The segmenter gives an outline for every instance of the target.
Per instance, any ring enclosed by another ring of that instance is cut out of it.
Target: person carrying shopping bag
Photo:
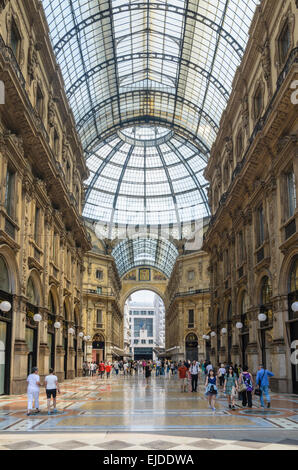
[[[224,388],[223,390],[228,399],[228,402],[229,408],[235,410],[235,397],[238,391],[238,386],[237,377],[232,366],[230,366],[228,370],[228,372],[224,377]]]
[[[251,374],[248,370],[248,366],[244,366],[243,371],[240,375],[239,380],[239,391],[241,392],[242,398],[242,406],[245,407],[248,403],[248,408],[252,408],[252,401],[253,383],[253,379]]]

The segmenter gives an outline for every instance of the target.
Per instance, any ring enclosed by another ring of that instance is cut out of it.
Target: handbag
[[[258,385],[259,388],[254,391],[255,395],[260,397],[262,394],[262,392],[260,388],[261,384],[265,374],[266,370],[265,369],[262,377],[262,378],[257,385]]]
[[[243,382],[239,387],[239,392],[242,393],[247,391],[247,388],[245,384]]]

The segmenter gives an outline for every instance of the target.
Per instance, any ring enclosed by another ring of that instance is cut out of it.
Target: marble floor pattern
[[[61,393],[58,397],[58,414],[48,416],[44,389],[40,397],[40,413],[29,417],[26,416],[26,395],[0,397],[0,450],[42,449],[61,450],[138,450],[222,450],[231,449],[272,450],[285,449],[298,450],[298,396],[272,394],[272,406],[270,410],[260,408],[259,400],[255,401],[253,410],[243,409],[239,401],[235,411],[229,410],[225,397],[220,393],[215,412],[209,409],[202,384],[198,393],[180,393],[178,377],[152,377],[150,385],[146,387],[144,376],[126,377],[113,375],[110,379],[94,377],[80,378],[64,382],[61,386]]]

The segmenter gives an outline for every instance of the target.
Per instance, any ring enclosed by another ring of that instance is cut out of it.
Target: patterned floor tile
[[[172,449],[178,446],[179,444],[178,442],[174,443],[174,442],[165,441],[161,440],[156,440],[158,441],[154,441],[142,444],[147,448],[149,448],[155,450],[167,450]]]
[[[298,446],[298,438],[297,440],[295,439],[284,439],[286,440],[279,441],[278,444],[282,445],[291,446]]]
[[[114,440],[115,441],[111,441],[98,444],[98,447],[100,447],[107,450],[123,450],[132,447],[132,444],[127,442]]]
[[[29,441],[24,441],[11,443],[9,444],[5,444],[5,447],[9,448],[11,450],[28,450],[33,448],[37,448],[41,446],[38,442],[27,440]]]
[[[214,450],[225,445],[221,442],[214,441],[210,440],[201,440],[199,441],[190,443],[189,445],[192,447],[197,448],[207,449],[210,450]]]
[[[257,449],[261,449],[271,444],[272,443],[260,442],[259,442],[251,440],[240,440],[232,443],[233,445],[237,445],[246,448]]]
[[[59,450],[75,450],[75,449],[87,446],[88,445],[82,442],[73,440],[71,440],[67,441],[59,442],[51,444],[51,448],[52,447]]]

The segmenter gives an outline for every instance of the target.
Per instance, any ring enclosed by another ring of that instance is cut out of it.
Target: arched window
[[[49,306],[48,304],[49,309],[52,314],[56,314],[56,311],[54,299],[52,292],[50,292],[49,295]]]
[[[289,280],[289,293],[291,293],[297,291],[298,291],[298,258],[297,256],[294,260],[290,273]]]
[[[4,291],[5,292],[10,292],[10,287],[9,272],[5,261],[3,257],[0,257],[0,290]]]
[[[36,290],[32,279],[31,276],[28,281],[27,288],[27,292],[28,302],[33,305],[37,305],[38,303],[36,294]]]
[[[241,305],[241,321],[243,324],[243,329],[246,330],[249,328],[247,312],[248,310],[248,299],[247,292],[244,292],[242,296]]]
[[[271,301],[272,291],[271,285],[268,277],[266,275],[262,280],[261,295],[260,303],[264,306],[268,305]]]
[[[288,56],[291,45],[291,34],[288,21],[287,21],[282,30],[279,39],[279,50],[280,60],[281,64],[284,64]]]
[[[68,318],[68,313],[66,305],[66,302],[64,302],[63,307],[64,320],[67,320]]]

